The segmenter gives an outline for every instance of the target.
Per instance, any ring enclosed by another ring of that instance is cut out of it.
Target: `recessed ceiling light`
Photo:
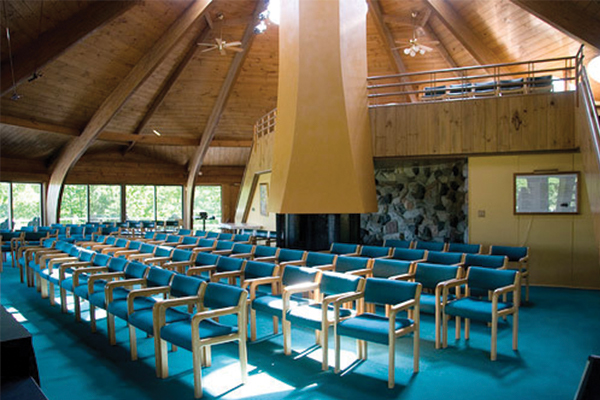
[[[161,136],[161,133],[155,129],[154,128],[153,133],[156,134],[154,135]]]

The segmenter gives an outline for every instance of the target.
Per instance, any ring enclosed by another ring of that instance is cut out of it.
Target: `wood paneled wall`
[[[528,95],[518,95],[481,99],[452,100],[435,102],[406,104],[371,108],[370,113],[375,157],[458,155],[539,151],[552,150],[571,150],[577,147],[574,132],[575,91],[559,93]]]

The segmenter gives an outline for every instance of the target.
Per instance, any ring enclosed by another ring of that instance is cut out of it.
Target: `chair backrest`
[[[177,231],[177,235],[184,236],[192,235],[191,234],[192,231],[189,229],[180,229]]]
[[[174,262],[187,261],[191,260],[192,256],[193,256],[193,252],[188,250],[182,249],[175,249],[172,254],[172,261]]]
[[[369,303],[384,305],[389,305],[398,304],[413,299],[417,299],[419,292],[420,283],[386,279],[380,278],[368,278],[365,283],[364,300]]]
[[[74,226],[70,228],[69,234],[72,235],[83,235],[85,231],[85,227],[83,226]]]
[[[236,234],[233,238],[232,240],[236,242],[249,242],[251,237],[251,235],[249,234]]]
[[[154,238],[155,241],[165,241],[167,236],[167,234],[165,233],[157,233]]]
[[[154,254],[155,257],[168,257],[172,255],[173,249],[172,247],[164,246],[157,246],[156,250]]]
[[[359,255],[362,257],[376,258],[383,257],[390,255],[391,249],[390,247],[372,246],[362,246],[360,250]]]
[[[150,244],[146,243],[142,243],[139,250],[140,253],[149,254],[154,254],[155,250],[156,250],[157,246]]]
[[[129,262],[126,258],[111,257],[108,263],[108,269],[112,272],[120,272],[124,271]]]
[[[184,236],[182,241],[181,244],[187,245],[191,244],[196,245],[200,239],[198,237],[190,236]]]
[[[92,261],[92,260],[96,254],[97,253],[87,249],[82,249],[79,254],[79,259],[80,261],[87,262]]]
[[[399,260],[389,259],[375,259],[373,263],[372,271],[373,277],[384,278],[388,278],[392,276],[407,274],[409,273],[411,268],[412,262],[410,261]]]
[[[74,247],[73,245],[67,242],[61,241],[59,241],[55,246],[56,249],[61,251],[62,252],[68,253],[72,247]]]
[[[206,286],[203,297],[203,305],[208,308],[214,308],[235,307],[247,298],[248,294],[246,290],[240,288],[235,286],[227,285],[213,282],[209,282]]]
[[[124,271],[126,279],[144,278],[147,272],[150,267],[146,266],[146,265],[136,261],[132,261],[127,264]]]
[[[308,252],[306,260],[306,267],[312,267],[324,265],[335,265],[338,256],[335,254],[328,253]]]
[[[295,266],[291,265],[285,267],[283,272],[282,279],[282,286],[289,286],[302,283],[310,282],[314,282],[317,278],[319,274],[319,271],[313,268]]]
[[[370,264],[371,260],[370,258],[362,257],[351,257],[339,256],[336,262],[335,271],[342,273],[368,268],[369,264]]]
[[[255,261],[247,261],[245,266],[244,273],[244,279],[251,279],[265,277],[273,276],[278,269],[278,266],[275,264],[263,262]]]
[[[468,254],[465,256],[464,267],[467,268],[471,266],[475,266],[487,268],[494,268],[494,269],[506,267],[508,259],[507,256],[501,255],[494,255],[472,254]]]
[[[197,266],[216,265],[220,256],[215,254],[207,253],[199,252],[201,253],[197,253],[194,263]]]
[[[57,240],[56,238],[51,238],[42,241],[42,246],[45,248],[52,248]]]
[[[463,254],[461,253],[454,253],[435,251],[429,251],[427,255],[426,262],[432,264],[441,264],[446,265],[457,264],[462,262]]]
[[[348,254],[353,254],[358,252],[360,245],[356,244],[340,243],[335,242],[331,244],[330,253],[341,255]]]
[[[153,287],[168,286],[172,279],[175,274],[175,272],[167,270],[161,268],[151,267],[148,272],[146,279],[147,287]]]
[[[108,254],[95,253],[95,255],[93,259],[93,264],[96,266],[107,266],[111,259],[111,258]]]
[[[513,262],[518,261],[524,257],[528,255],[529,247],[499,246],[493,245],[490,248],[490,255],[498,255],[507,256],[509,261]]]
[[[180,241],[180,236],[174,235],[168,235],[166,238],[166,243],[179,243]]]
[[[478,289],[486,291],[492,291],[498,288],[510,285],[515,283],[516,277],[518,271],[514,270],[503,270],[475,267],[470,267],[467,271],[467,283],[470,289]]]
[[[254,257],[258,258],[259,257],[270,257],[275,256],[279,253],[279,248],[275,247],[265,246],[259,245],[255,247]]]
[[[424,288],[433,290],[441,282],[442,282],[458,278],[462,270],[461,266],[446,265],[423,263],[418,263],[416,266],[415,277],[414,281],[422,284]]]
[[[245,260],[238,258],[232,258],[224,256],[218,259],[216,265],[216,269],[218,272],[227,271],[240,271],[244,264]]]
[[[209,239],[201,238],[198,242],[198,247],[214,247],[215,245],[215,240],[213,239]]]
[[[235,243],[232,249],[232,254],[241,254],[252,253],[254,247],[252,244],[242,243]]]
[[[427,254],[427,250],[408,249],[402,248],[394,248],[392,254],[392,258],[395,259],[409,261],[413,261],[418,260],[425,259]]]
[[[221,240],[226,241],[232,241],[234,236],[233,234],[227,233],[220,233],[218,236],[218,240],[221,241]]]
[[[278,261],[281,262],[297,261],[304,260],[306,256],[306,252],[302,250],[298,250],[281,248],[277,257]]]
[[[128,248],[130,250],[139,250],[143,242],[135,241],[129,241]]]
[[[68,252],[69,256],[74,257],[79,257],[79,255],[82,249],[76,246],[72,246],[69,250]]]
[[[170,294],[173,297],[182,297],[193,296],[197,295],[199,291],[203,281],[199,279],[192,277],[180,274],[175,274],[170,284],[171,287]]]
[[[206,237],[207,238],[217,239],[218,238],[220,233],[212,231],[208,231],[210,232],[207,232]]]
[[[234,243],[233,241],[225,240],[218,240],[216,246],[215,250],[232,250]]]
[[[143,239],[154,239],[155,233],[156,232],[154,232],[149,231],[144,233]]]
[[[326,271],[322,273],[319,289],[324,296],[357,291],[362,289],[364,278],[354,275],[338,273],[336,272]]]
[[[102,235],[98,235],[92,240],[97,243],[101,243],[103,244],[110,236],[105,235],[101,234]]]
[[[128,245],[129,241],[127,239],[123,238],[118,238],[114,244],[115,247],[128,247]],[[129,249],[133,249],[130,244]],[[136,243],[140,243],[141,246],[141,242],[134,242]]]
[[[407,249],[411,248],[412,242],[412,241],[397,239],[386,239],[384,242],[384,246],[386,247],[399,248],[403,248]]]
[[[481,245],[479,244],[456,243],[455,243],[449,243],[448,246],[447,250],[448,252],[452,252],[470,254],[477,254],[481,252]]]
[[[415,248],[418,249],[426,250],[431,251],[444,251],[445,247],[445,243],[444,242],[422,241],[416,241]]]
[[[118,238],[115,236],[109,236],[106,240],[104,244],[113,246],[117,241]]]
[[[202,230],[197,230],[196,232],[195,230],[194,236],[199,237],[206,237],[207,233],[206,231]]]

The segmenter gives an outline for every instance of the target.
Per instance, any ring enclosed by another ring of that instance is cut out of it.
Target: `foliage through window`
[[[88,220],[88,190],[87,185],[65,185],[63,190],[61,202],[60,215],[60,221],[64,224],[85,224]]]
[[[41,226],[41,184],[35,183],[13,183],[12,186],[13,211],[14,229],[18,229],[24,226]]]
[[[121,221],[121,186],[117,185],[89,185],[90,207],[90,222],[114,222]]]
[[[157,220],[161,221],[174,220],[178,220],[182,219],[182,186],[157,186],[156,188]]]
[[[154,186],[144,185],[128,185],[126,188],[126,204],[127,220],[133,220],[138,221],[140,220],[155,221],[155,193]]]
[[[1,182],[0,185],[0,229],[10,229],[11,227],[10,222],[11,218],[10,195],[10,183],[5,182]]]
[[[206,212],[208,216],[206,223],[206,230],[218,230],[218,226],[221,222],[222,210],[222,201],[221,186],[196,186],[194,196],[194,213],[193,226],[195,231],[203,228],[203,221],[197,218],[200,214],[200,212]]]

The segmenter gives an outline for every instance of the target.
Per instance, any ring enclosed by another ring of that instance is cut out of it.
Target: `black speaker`
[[[590,355],[583,374],[580,385],[576,394],[575,400],[600,400],[600,356],[594,355]]]

